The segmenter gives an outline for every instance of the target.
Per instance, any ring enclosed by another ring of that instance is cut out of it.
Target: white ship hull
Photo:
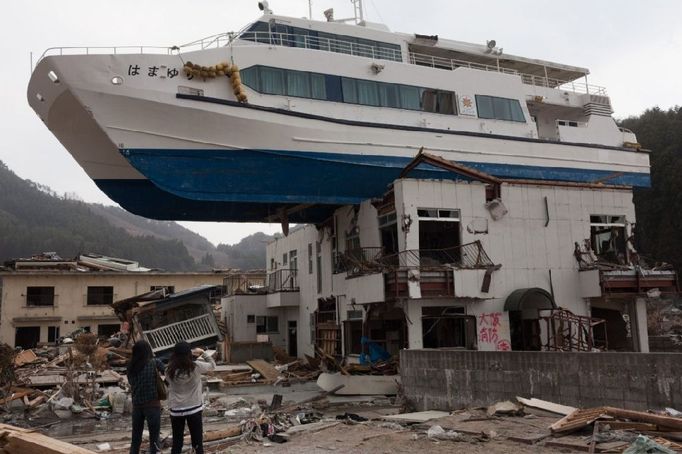
[[[355,203],[380,195],[422,147],[427,151],[504,179],[522,179],[649,186],[649,155],[615,146],[558,142],[536,139],[528,125],[504,125],[494,134],[484,130],[480,122],[446,116],[261,95],[249,90],[249,104],[238,104],[226,80],[188,80],[181,74],[182,60],[175,55],[96,55],[46,57],[37,66],[29,86],[29,103],[99,187],[128,210],[150,217],[170,219],[235,220],[262,220],[283,208],[303,204],[318,205],[303,211],[293,222],[318,222],[335,206]],[[264,60],[294,66],[292,58],[302,49],[287,49],[276,52],[264,45],[207,50],[184,55],[184,59],[211,61],[235,60],[246,67]],[[316,52],[321,57],[309,64],[314,71],[336,60],[355,61],[357,57]],[[414,177],[462,178],[429,166],[416,168]],[[401,78],[420,78],[427,69],[411,65]],[[505,81],[512,86],[522,83],[511,75]],[[51,72],[58,75],[58,83],[46,76]],[[113,77],[120,77],[123,84],[112,84]],[[471,75],[465,71],[456,75],[465,79]],[[410,66],[397,62],[386,65]]]

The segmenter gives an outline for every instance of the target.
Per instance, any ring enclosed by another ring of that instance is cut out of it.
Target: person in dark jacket
[[[128,365],[127,376],[132,392],[133,411],[132,416],[132,437],[130,449],[130,454],[139,454],[145,419],[147,422],[150,439],[149,454],[157,454],[159,450],[159,440],[161,413],[161,407],[157,387],[157,380],[158,366],[149,343],[144,340],[138,340],[133,347],[131,360]]]

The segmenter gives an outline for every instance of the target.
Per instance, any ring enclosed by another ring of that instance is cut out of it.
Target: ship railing
[[[53,47],[46,49],[36,62],[37,62],[48,56],[63,55],[86,55],[135,54],[156,54],[163,53],[172,55],[178,51],[179,47],[175,46],[171,47],[153,46],[75,46],[73,47]]]
[[[458,68],[467,68],[516,75],[520,76],[524,84],[548,88],[570,91],[581,94],[589,94],[603,96],[608,96],[605,87],[573,81],[568,81],[547,77],[523,73],[517,71],[509,68],[501,67],[462,60],[452,59],[430,55],[410,52],[408,61],[412,64],[450,70],[454,70]]]
[[[396,61],[403,61],[402,51],[398,48],[393,48],[369,45],[345,40],[291,33],[261,32],[247,31],[238,35],[239,40],[250,41],[265,44],[287,47],[292,47],[327,51],[352,55],[376,59]]]

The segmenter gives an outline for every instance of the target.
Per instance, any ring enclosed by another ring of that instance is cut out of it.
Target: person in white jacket
[[[192,350],[190,345],[184,341],[176,343],[166,371],[166,379],[168,383],[168,405],[170,413],[172,429],[172,447],[171,454],[179,454],[183,446],[184,429],[186,421],[190,434],[192,447],[196,454],[203,454],[203,426],[202,419],[203,401],[201,375],[215,369],[215,363],[211,356],[206,354],[201,348]],[[193,361],[193,353],[200,355],[197,361]]]

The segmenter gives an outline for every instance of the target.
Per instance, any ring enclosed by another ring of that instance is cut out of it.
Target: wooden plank
[[[524,405],[535,408],[566,416],[572,413],[577,410],[577,408],[554,403],[535,398],[526,399],[522,397],[516,396],[517,401]]]
[[[612,430],[623,430],[646,431],[657,431],[658,427],[654,424],[648,423],[635,422],[619,421],[609,421],[602,424],[608,426]]]
[[[55,454],[91,454],[94,452],[38,433],[36,433],[16,427],[0,423],[0,434],[2,432],[5,443],[3,447],[3,452],[14,453],[26,453]]]
[[[14,366],[20,367],[26,364],[31,363],[37,359],[37,355],[32,351],[34,350],[24,350],[17,354],[14,360]]]
[[[260,359],[253,360],[247,361],[247,364],[257,371],[266,379],[270,381],[276,381],[279,376],[279,372],[271,364],[264,360]]]
[[[589,452],[589,446],[583,442],[573,442],[573,443],[565,441],[557,441],[551,440],[544,442],[544,446],[548,447],[565,448],[576,450],[584,452]]]
[[[675,430],[682,430],[682,418],[658,415],[654,414],[637,411],[623,409],[612,407],[603,407],[607,414],[614,417],[655,424],[661,427],[669,428]]]
[[[600,419],[609,418],[604,407],[598,407],[600,408],[583,409],[579,409],[561,419],[550,426],[550,430],[555,433],[567,432],[579,429],[587,426]]]

